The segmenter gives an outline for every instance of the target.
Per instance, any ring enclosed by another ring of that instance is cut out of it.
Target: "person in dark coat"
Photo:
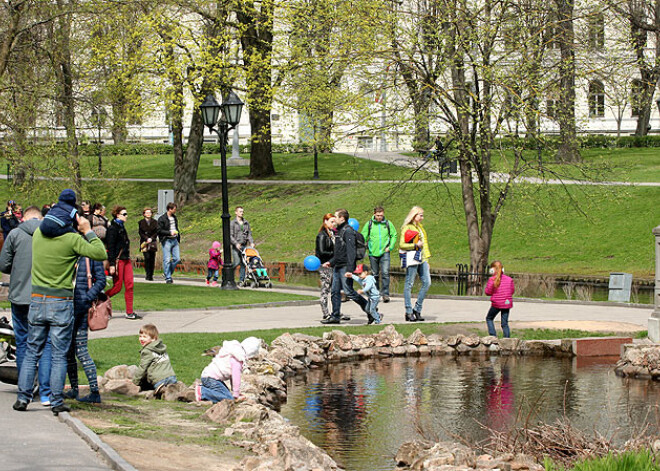
[[[116,206],[112,212],[113,218],[107,231],[106,240],[109,267],[108,271],[113,279],[113,287],[105,293],[108,297],[112,297],[121,291],[123,285],[125,285],[124,295],[126,306],[126,318],[135,320],[142,318],[134,313],[133,307],[134,287],[134,281],[132,265],[130,258],[130,241],[125,226],[128,214],[126,208],[122,206]]]
[[[74,290],[74,324],[72,342],[67,357],[67,372],[72,389],[64,393],[64,397],[76,399],[81,402],[100,403],[101,399],[97,378],[97,372],[95,364],[88,351],[88,310],[93,302],[102,293],[106,283],[106,279],[103,262],[95,261],[85,257],[81,257],[76,271],[76,282]],[[90,393],[82,398],[78,398],[78,366],[76,358],[81,364],[89,383]],[[91,279],[91,288],[88,286]]]
[[[334,240],[335,236],[334,232],[335,226],[335,217],[333,213],[328,213],[323,216],[323,221],[316,238],[316,248],[315,252],[316,256],[320,260],[321,264],[328,262],[334,256]],[[320,280],[321,284],[320,301],[323,319],[330,318],[330,312],[328,307],[328,303],[330,299],[332,280],[332,267],[321,266],[319,269]]]
[[[155,258],[157,250],[158,222],[151,217],[153,213],[151,208],[144,208],[143,213],[144,218],[139,223],[140,248],[144,258],[144,265],[146,274],[145,279],[148,281],[153,281],[153,277],[155,262]]]

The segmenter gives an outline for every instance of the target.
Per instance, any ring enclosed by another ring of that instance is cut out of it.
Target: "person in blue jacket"
[[[95,364],[88,351],[88,310],[92,303],[102,293],[106,283],[106,279],[103,262],[95,261],[81,256],[76,271],[76,282],[74,290],[74,325],[72,342],[67,357],[67,372],[71,387],[63,396],[67,398],[76,399],[81,402],[100,403],[101,399],[97,378],[97,372]],[[78,392],[78,376],[77,371],[78,367],[76,359],[81,363],[90,387],[90,392],[87,396],[79,397]]]

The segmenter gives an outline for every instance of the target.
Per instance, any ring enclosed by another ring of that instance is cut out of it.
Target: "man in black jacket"
[[[351,320],[348,316],[341,316],[341,291],[343,290],[347,297],[358,304],[365,313],[368,301],[353,289],[353,282],[352,278],[346,278],[345,273],[354,271],[356,266],[356,232],[347,222],[349,218],[349,212],[345,209],[338,209],[335,213],[337,228],[337,234],[335,238],[334,255],[332,259],[322,265],[333,268],[333,277],[331,293],[332,313],[330,317],[321,321],[323,324],[339,324],[341,320]]]
[[[158,222],[158,236],[161,242],[163,250],[163,273],[166,283],[170,284],[173,283],[172,276],[177,265],[180,261],[180,251],[179,247],[180,237],[178,223],[176,216],[177,205],[171,202],[166,205],[167,212],[159,217]]]

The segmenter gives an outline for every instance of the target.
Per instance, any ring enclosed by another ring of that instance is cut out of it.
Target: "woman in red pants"
[[[107,252],[108,250],[109,273],[112,277],[114,286],[105,293],[109,298],[120,292],[123,284],[125,288],[124,293],[126,308],[126,318],[131,319],[140,319],[142,318],[133,312],[133,296],[134,280],[132,266],[130,258],[130,241],[125,226],[128,214],[126,208],[122,206],[115,206],[112,212],[113,219],[107,231],[106,238]]]

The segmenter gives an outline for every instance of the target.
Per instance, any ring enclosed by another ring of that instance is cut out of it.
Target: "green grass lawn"
[[[255,336],[264,340],[269,344],[276,338],[286,332],[294,332],[321,337],[329,328],[324,326],[304,328],[259,330],[244,332],[218,333],[178,333],[162,334],[161,337],[166,346],[178,379],[190,385],[200,374],[203,369],[212,358],[200,355],[207,349],[220,344],[225,340],[235,339],[240,341],[249,336]],[[137,335],[133,336],[90,340],[89,345],[90,352],[101,375],[111,367],[122,364],[138,364],[140,347]],[[598,333],[574,330],[532,329],[512,329],[512,336],[530,340],[540,340],[614,335],[616,333]],[[418,328],[427,335],[435,333],[443,334],[445,328],[452,324],[421,323],[419,324],[397,324],[396,328],[398,332],[407,337]],[[345,326],[333,326],[333,330],[341,330],[352,335],[372,334],[382,330],[384,326]],[[488,335],[484,325],[469,324],[464,331],[482,336]],[[81,374],[80,379],[84,380],[85,375]],[[646,332],[638,334],[645,336]]]
[[[274,292],[267,290],[225,290],[203,286],[186,286],[174,284],[170,285],[159,283],[135,283],[134,288],[134,309],[141,311],[157,311],[183,309],[189,309],[263,303],[298,300],[313,300],[318,298],[314,296],[287,294]],[[113,310],[125,310],[123,291],[112,298]]]
[[[529,184],[516,186],[497,219],[490,254],[490,259],[501,259],[509,272],[602,275],[623,271],[650,278],[654,271],[654,253],[652,228],[660,224],[660,188],[649,187],[543,186]],[[230,207],[241,204],[252,227],[255,240],[264,262],[301,262],[305,256],[314,253],[314,242],[323,214],[344,206],[362,223],[368,220],[375,205],[382,204],[386,209],[386,215],[398,228],[412,205],[421,205],[426,211],[425,224],[430,240],[432,255],[430,262],[433,268],[455,269],[455,264],[469,262],[468,240],[459,187],[455,184],[382,184],[366,182],[358,185],[229,185]],[[178,213],[182,235],[182,255],[184,259],[205,262],[212,241],[222,239],[220,184],[198,185],[200,201],[185,207]],[[144,206],[157,206],[157,191],[164,184],[117,182],[112,184],[91,182],[85,185],[85,195],[93,201],[125,205],[129,211],[127,227],[132,239],[132,256],[136,257],[137,227]],[[62,185],[58,182],[44,182],[31,188],[29,193],[17,194],[5,185],[0,185],[0,199],[16,198],[25,206],[31,203],[41,205],[56,198]]]

